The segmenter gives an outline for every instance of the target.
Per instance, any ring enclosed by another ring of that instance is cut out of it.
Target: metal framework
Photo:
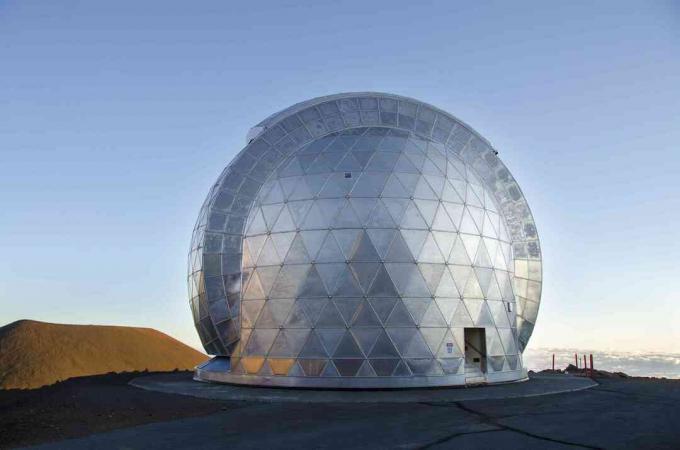
[[[518,184],[487,141],[460,120],[426,103],[396,95],[377,93],[346,93],[304,101],[267,118],[248,133],[248,143],[218,178],[202,206],[193,234],[189,256],[189,296],[195,324],[207,353],[218,356],[196,370],[199,379],[257,385],[357,388],[458,385],[467,383],[465,328],[483,328],[485,337],[485,382],[505,382],[526,378],[520,356],[531,335],[540,304],[542,267],[539,239],[531,212]]]

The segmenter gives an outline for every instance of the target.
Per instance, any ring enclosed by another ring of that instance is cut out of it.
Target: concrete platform
[[[163,375],[138,377],[132,380],[129,384],[143,389],[219,400],[261,402],[336,403],[373,403],[452,402],[478,400],[503,399],[546,395],[577,391],[593,387],[597,385],[592,379],[563,375],[532,375],[528,381],[485,386],[394,390],[371,390],[357,391],[268,388],[206,383],[188,380],[181,380]]]

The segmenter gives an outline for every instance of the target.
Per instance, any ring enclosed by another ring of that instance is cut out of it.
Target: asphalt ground
[[[68,449],[123,448],[127,449],[310,448],[406,448],[410,449],[441,448],[473,449],[504,448],[540,449],[585,448],[680,449],[680,382],[671,380],[627,379],[600,379],[597,386],[587,389],[556,394],[508,398],[465,400],[421,400],[410,402],[313,402],[262,400],[258,401],[220,400],[221,411],[201,416],[135,426],[38,446],[42,449]],[[178,376],[177,381],[186,381],[186,375]],[[173,395],[185,399],[187,395]]]

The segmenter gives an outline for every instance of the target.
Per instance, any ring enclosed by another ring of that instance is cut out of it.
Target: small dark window
[[[352,173],[350,172],[345,172],[343,177],[347,179],[352,178]]]
[[[511,303],[507,303],[507,311],[510,312],[511,312]]]

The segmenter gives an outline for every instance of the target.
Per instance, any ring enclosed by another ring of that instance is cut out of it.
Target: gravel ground
[[[0,448],[9,448],[24,445],[55,441],[131,426],[211,414],[228,407],[224,402],[141,390],[128,385],[129,380],[144,374],[139,372],[113,374],[75,378],[43,388],[30,390],[0,390]],[[170,376],[190,378],[190,372],[177,372]]]

